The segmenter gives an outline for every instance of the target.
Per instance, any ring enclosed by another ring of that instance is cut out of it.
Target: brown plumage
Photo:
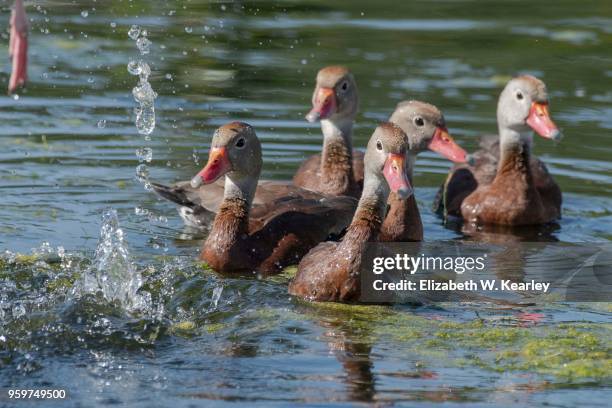
[[[548,115],[546,89],[543,82],[531,76],[522,76],[511,80],[500,96],[498,107],[498,120],[500,135],[498,139],[486,137],[481,140],[481,149],[473,155],[473,165],[456,165],[441,188],[434,203],[434,210],[442,214],[461,217],[469,223],[477,225],[494,224],[513,226],[544,224],[558,219],[561,215],[562,194],[543,162],[531,156],[532,129],[545,138],[556,140],[560,139],[560,133]]]
[[[338,234],[346,228],[355,209],[356,199],[349,197],[341,197],[308,199],[300,197],[281,197],[251,211],[251,206],[262,164],[260,143],[251,126],[237,121],[219,128],[215,133],[207,166],[192,180],[192,187],[197,188],[200,183],[213,183],[221,177],[225,176],[224,198],[215,217],[209,234],[202,248],[200,257],[215,271],[223,273],[246,273],[255,271],[264,275],[278,272],[288,265],[295,264],[309,250],[332,234]]]
[[[408,144],[407,135],[397,126],[390,123],[383,123],[377,127],[370,140],[365,157],[365,169],[364,188],[358,207],[345,235],[341,242],[326,242],[318,245],[307,254],[299,264],[297,274],[288,287],[292,295],[315,301],[332,301],[347,302],[358,301],[360,294],[360,267],[365,246],[369,242],[377,239],[386,209],[389,192],[394,190],[401,199],[407,199],[411,193],[403,161],[405,161]]]

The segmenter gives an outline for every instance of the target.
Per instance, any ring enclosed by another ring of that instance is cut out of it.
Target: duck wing
[[[341,234],[349,225],[357,205],[357,200],[351,197],[335,197],[319,199],[309,199],[288,197],[278,199],[273,203],[274,208],[259,217],[252,220],[250,225],[258,224],[258,228],[251,231],[250,237],[256,249],[258,257],[263,260],[258,269],[261,273],[267,274],[275,272],[287,266],[298,263],[302,257],[318,244],[332,236]],[[258,217],[255,211],[251,216]]]

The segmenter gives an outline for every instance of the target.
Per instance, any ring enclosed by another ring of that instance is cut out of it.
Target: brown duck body
[[[455,165],[445,183],[438,192],[434,206],[436,212],[462,218],[467,221],[480,224],[521,225],[528,225],[552,222],[561,216],[562,193],[559,187],[549,173],[544,163],[529,154],[529,146],[520,144],[505,152],[503,161],[500,165],[500,155],[499,140],[491,135],[481,139],[481,149],[473,155],[474,162],[472,166],[465,164]]]
[[[307,254],[298,265],[299,272],[289,285],[289,293],[312,301],[352,302],[358,301],[360,294],[360,271],[362,256],[366,244],[377,239],[379,229],[382,221],[375,206],[365,206],[358,210],[349,229],[341,242],[326,242],[319,245]]]
[[[270,203],[266,206],[253,210],[250,216],[247,201],[236,198],[228,198],[222,204],[212,226],[211,231],[203,246],[200,257],[214,270],[221,273],[246,273],[254,271],[264,275],[277,273],[287,266],[295,264],[312,248],[332,235],[341,233],[349,223],[356,206],[356,199],[348,197],[340,197],[321,200],[285,197]]]

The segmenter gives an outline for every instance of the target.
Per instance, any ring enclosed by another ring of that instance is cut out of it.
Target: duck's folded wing
[[[340,234],[350,223],[358,202],[355,198],[346,196],[330,197],[323,197],[317,194],[315,198],[310,198],[286,196],[253,208],[251,214],[251,219],[256,220],[261,227],[265,226],[272,222],[276,225],[286,224],[284,230],[295,230],[297,225],[303,228],[302,234],[306,234],[310,231],[320,234]]]
[[[163,198],[173,202],[179,205],[191,208],[201,207],[216,214],[223,199],[223,195],[224,187],[221,180],[211,184],[203,185],[197,188],[193,188],[188,181],[179,182],[170,186],[154,182],[151,183],[154,192]]]
[[[546,166],[542,161],[535,157],[531,157],[530,166],[535,186],[539,193],[546,211],[553,214],[555,219],[561,217],[562,193],[560,188],[550,174]]]

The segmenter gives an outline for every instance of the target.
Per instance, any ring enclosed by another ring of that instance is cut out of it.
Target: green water
[[[31,20],[29,86],[18,98],[0,97],[0,250],[11,251],[0,260],[0,378],[0,387],[66,388],[71,406],[125,404],[148,406],[228,405],[235,402],[264,405],[385,403],[411,406],[434,404],[479,406],[500,405],[608,406],[610,397],[610,304],[562,302],[544,298],[534,306],[513,307],[481,302],[385,307],[310,305],[287,296],[288,275],[268,280],[218,277],[193,262],[201,237],[184,230],[173,205],[156,199],[135,177],[137,148],[152,147],[153,159],[148,165],[151,179],[168,182],[192,177],[204,163],[213,129],[230,120],[242,120],[254,125],[265,149],[263,178],[289,179],[306,154],[321,150],[320,128],[305,121],[317,69],[328,64],[346,64],[355,74],[361,100],[354,145],[363,147],[377,122],[387,118],[399,100],[418,99],[436,104],[445,114],[451,134],[468,151],[475,150],[479,134],[495,132],[495,100],[508,77],[521,72],[536,74],[549,85],[551,114],[566,136],[559,145],[537,137],[533,151],[545,161],[564,193],[563,217],[548,239],[585,244],[612,239],[612,143],[612,4],[607,1],[468,1],[352,2],[312,1],[262,2],[126,1],[42,1],[27,7]],[[146,313],[129,314],[91,299],[76,300],[72,286],[89,270],[99,233],[101,213],[108,207],[116,208],[133,259],[152,298]],[[133,23],[146,28],[153,45],[146,59],[153,71],[149,80],[156,93],[156,128],[148,142],[135,131],[131,90],[137,83],[125,67],[139,52],[126,33]],[[414,183],[428,241],[463,239],[455,229],[446,227],[428,208],[450,164],[431,152],[418,157]],[[10,2],[0,2],[1,21],[7,21]],[[3,64],[0,86],[7,86],[9,64]],[[7,61],[5,45],[0,50],[0,61]],[[53,249],[38,249],[45,240]],[[56,256],[60,245],[68,255]]]

